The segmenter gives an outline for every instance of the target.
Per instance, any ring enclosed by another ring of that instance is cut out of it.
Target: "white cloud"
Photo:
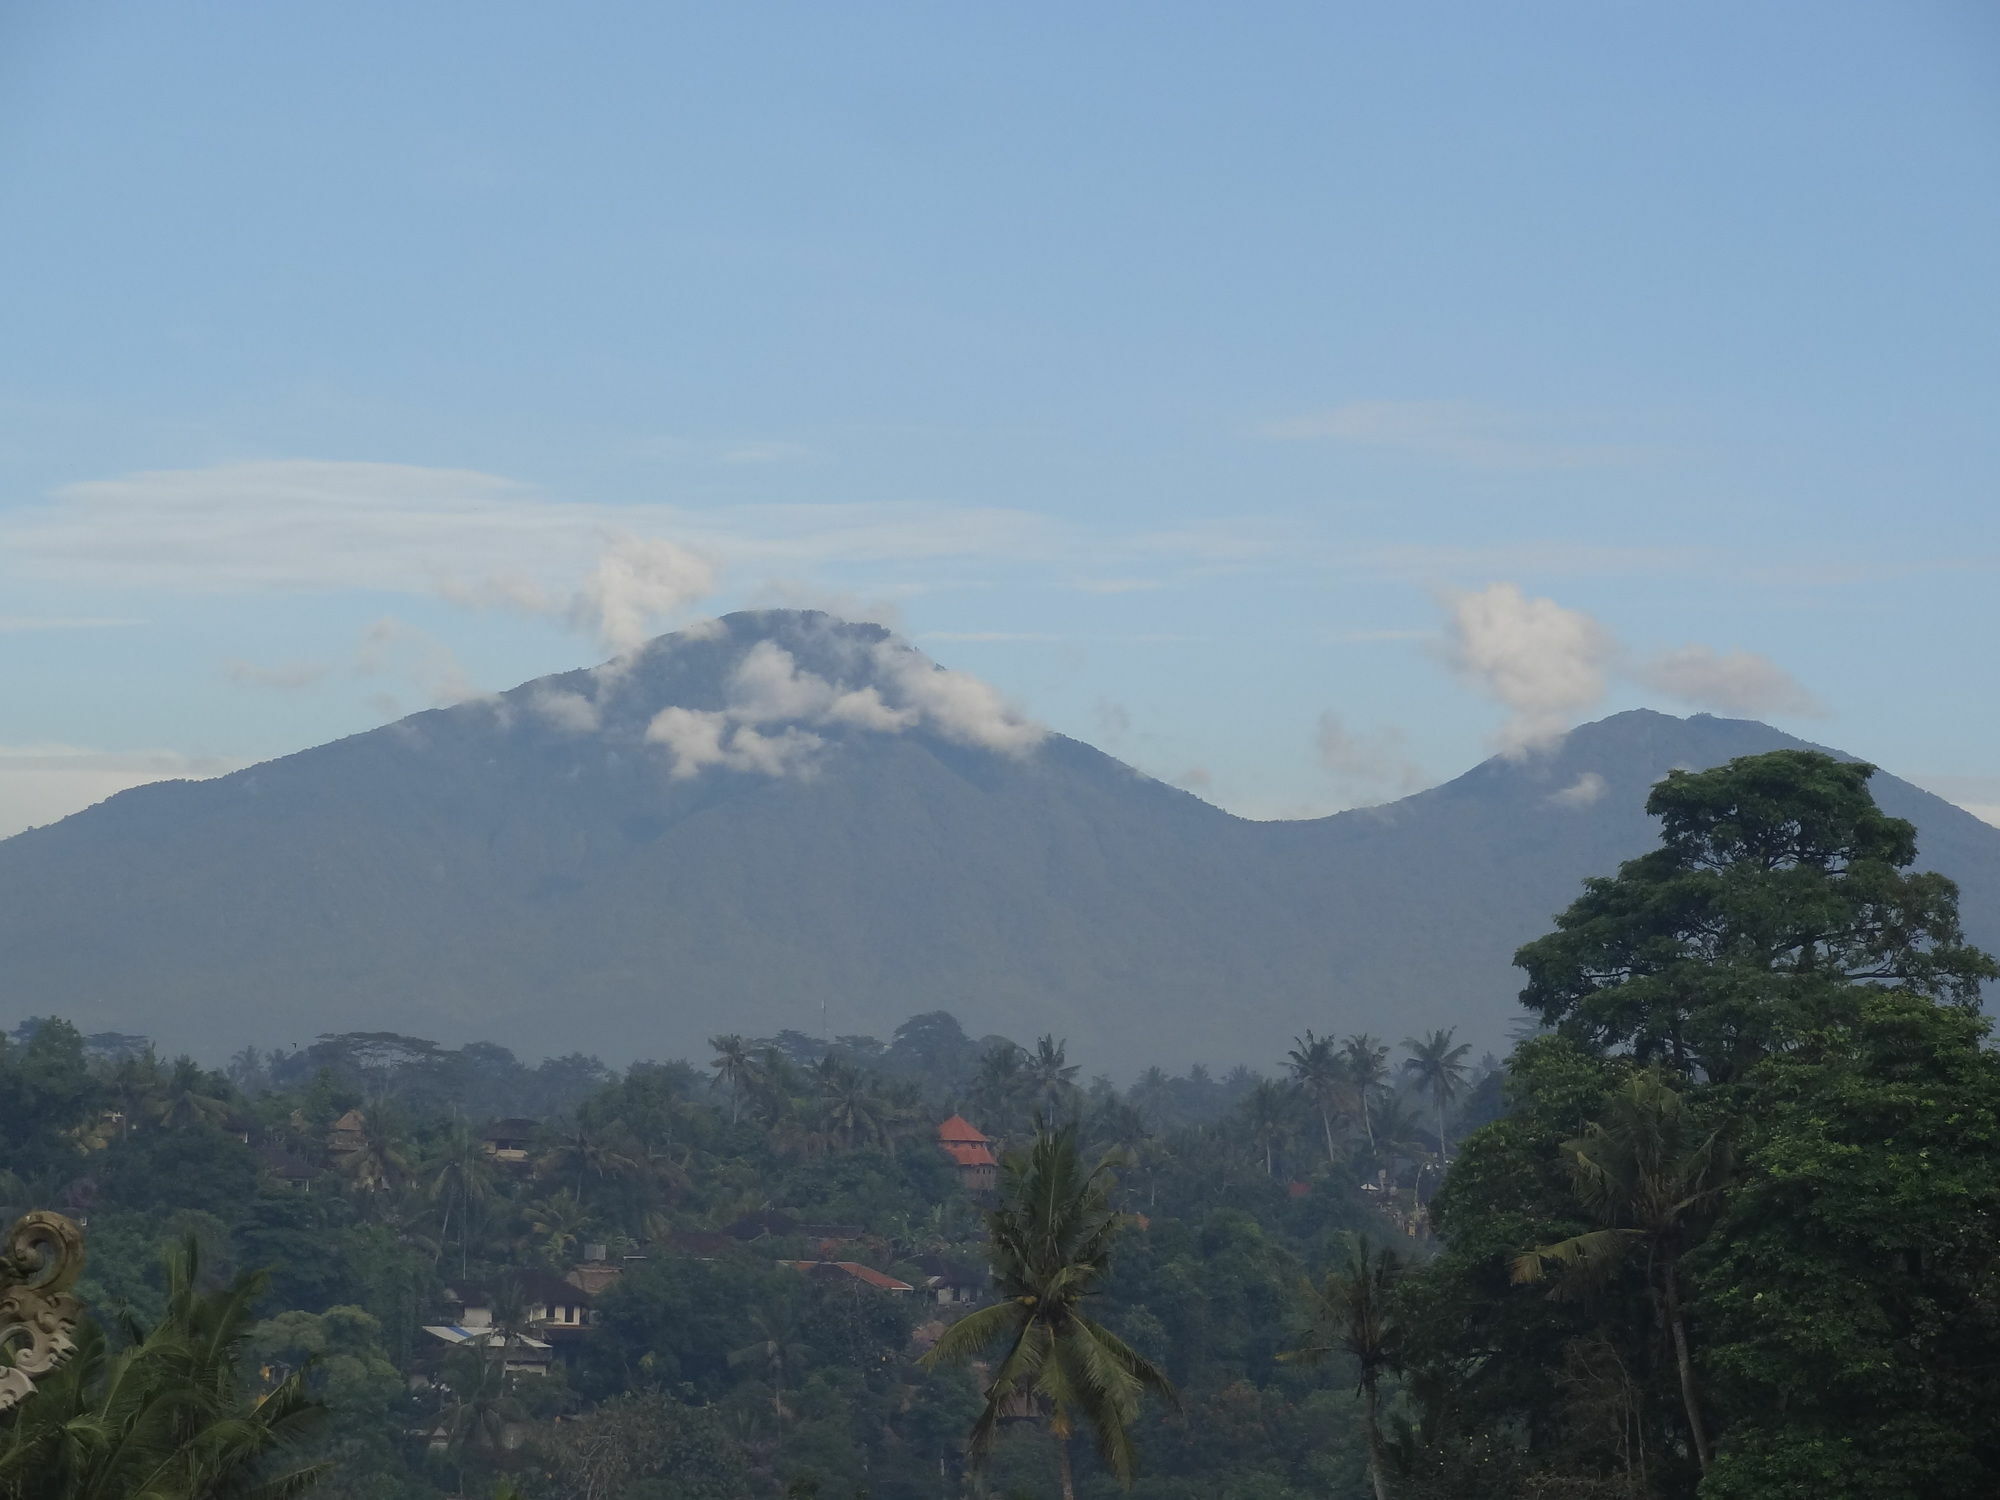
[[[1328,711],[1319,716],[1314,743],[1322,766],[1342,784],[1369,792],[1388,792],[1403,795],[1420,789],[1427,781],[1422,770],[1408,757],[1406,737],[1401,730],[1392,726],[1365,733],[1350,732],[1338,714]]]
[[[778,776],[809,770],[826,739],[811,730],[836,727],[894,735],[922,724],[946,738],[1011,755],[1023,754],[1047,734],[1014,709],[994,688],[969,674],[940,668],[914,649],[889,640],[880,642],[852,656],[852,676],[836,680],[801,667],[793,653],[774,641],[760,640],[746,651],[725,682],[725,703],[721,709],[666,708],[651,719],[645,739],[669,752],[673,776],[684,779],[712,766]]]
[[[525,484],[477,471],[363,462],[280,460],[144,472],[64,486],[42,505],[23,507],[0,523],[0,538],[12,558],[48,577],[71,581],[198,591],[365,589],[423,595],[442,594],[517,608],[548,608],[597,563],[607,541],[618,536],[660,538],[729,566],[1068,556],[1083,542],[1076,530],[1035,513],[1001,508],[904,504],[748,505],[706,511],[659,503],[620,505],[554,499]]]
[[[1818,715],[1825,709],[1798,681],[1765,656],[1735,648],[1722,653],[1706,645],[1691,644],[1658,655],[1636,665],[1630,673],[1638,682],[1696,707],[1723,713],[1756,716],[1771,714]]]
[[[883,641],[874,650],[874,666],[890,685],[890,696],[901,706],[915,710],[933,729],[959,742],[1007,754],[1023,754],[1044,739],[1047,732],[1014,709],[994,687],[969,673],[941,667],[910,647]]]
[[[528,706],[531,712],[555,729],[572,734],[587,734],[596,732],[601,726],[601,714],[596,704],[584,695],[568,690],[543,688],[530,695]]]
[[[1548,801],[1554,805],[1572,808],[1584,808],[1595,804],[1606,794],[1607,784],[1603,776],[1593,771],[1587,771],[1580,774],[1576,781],[1549,796]]]
[[[715,589],[715,566],[700,554],[661,538],[614,536],[567,610],[571,623],[592,631],[606,648],[614,652],[626,652],[643,643],[654,626],[699,602]]]
[[[1449,617],[1444,646],[1446,659],[1461,678],[1508,709],[1509,716],[1497,739],[1507,753],[1521,753],[1559,738],[1582,712],[1601,700],[1619,648],[1610,633],[1587,613],[1566,608],[1547,598],[1531,598],[1513,583],[1495,583],[1479,591],[1453,593],[1447,599]]]
[[[266,666],[238,659],[224,662],[223,671],[228,680],[240,686],[285,691],[296,691],[318,684],[330,674],[331,666],[321,662],[303,661]]]
[[[62,617],[0,616],[0,634],[97,629],[139,626],[147,623],[144,619],[129,617]]]
[[[393,616],[381,617],[364,630],[355,658],[354,673],[360,676],[397,676],[408,683],[427,707],[446,707],[483,696],[451,648],[436,637]],[[384,699],[393,708],[395,699]]]
[[[932,631],[923,633],[921,639],[951,643],[992,644],[1001,643],[1056,643],[1067,639],[1059,634],[1032,632],[977,631],[969,632]]]
[[[1156,590],[1166,587],[1165,581],[1145,578],[1102,578],[1098,579],[1079,579],[1071,585],[1078,590],[1090,593],[1111,595]]]
[[[1266,438],[1290,441],[1332,441],[1348,445],[1396,449],[1479,468],[1572,469],[1634,462],[1652,456],[1654,451],[1630,444],[1582,443],[1546,437],[1547,421],[1528,414],[1469,402],[1373,400],[1350,403],[1319,413],[1265,424],[1259,431]]]
[[[677,779],[688,779],[713,766],[777,777],[807,767],[812,754],[825,742],[818,736],[790,727],[775,735],[765,735],[752,725],[733,721],[727,713],[670,707],[653,716],[646,732],[646,740],[667,750],[673,758],[669,774]]]
[[[166,750],[110,751],[58,744],[0,745],[0,838],[57,820],[129,788],[166,779],[205,779],[237,769],[243,762]]]

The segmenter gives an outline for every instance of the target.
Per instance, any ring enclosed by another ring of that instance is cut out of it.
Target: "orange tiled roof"
[[[991,1139],[959,1115],[954,1115],[937,1128],[938,1139],[945,1143],[970,1143],[984,1145],[989,1144]]]
[[[910,1284],[860,1263],[849,1261],[780,1261],[780,1265],[811,1273],[823,1268],[836,1270],[856,1280],[877,1288],[893,1292],[909,1292],[914,1289]]]
[[[996,1160],[987,1145],[967,1142],[943,1141],[941,1147],[957,1165],[962,1167],[997,1166]]]

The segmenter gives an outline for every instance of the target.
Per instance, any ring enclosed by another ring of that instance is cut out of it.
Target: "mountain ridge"
[[[1633,711],[1578,728],[1547,752],[1491,761],[1399,802],[1291,823],[1244,820],[1071,738],[1034,733],[986,688],[936,665],[883,630],[799,611],[730,615],[703,634],[664,637],[617,663],[540,678],[488,699],[424,713],[204,782],[153,783],[0,843],[0,1004],[207,1051],[302,1042],[325,1030],[382,1029],[619,1059],[696,1053],[713,1031],[887,1032],[911,1012],[952,1009],[973,1033],[1058,1033],[1094,1068],[1272,1062],[1302,1028],[1404,1033],[1451,1024],[1492,1045],[1516,1017],[1512,948],[1544,931],[1585,875],[1607,872],[1653,842],[1644,793],[1667,768],[1804,743],[1756,722]],[[1974,940],[2000,942],[2000,831],[1890,775],[1875,778],[1882,805],[1919,823],[1925,862],[1960,878]]]

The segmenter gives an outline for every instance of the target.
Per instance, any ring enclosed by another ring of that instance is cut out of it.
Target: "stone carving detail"
[[[12,1407],[34,1390],[34,1378],[55,1369],[74,1349],[70,1334],[82,1307],[70,1290],[83,1268],[83,1236],[78,1224],[57,1213],[38,1211],[22,1216],[8,1234],[0,1254],[0,1347],[8,1358],[0,1368],[0,1411]]]

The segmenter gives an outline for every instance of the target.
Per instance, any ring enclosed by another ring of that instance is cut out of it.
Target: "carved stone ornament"
[[[84,1259],[82,1229],[70,1219],[52,1212],[38,1211],[24,1215],[9,1231],[0,1254],[0,1348],[6,1358],[0,1365],[0,1411],[9,1408],[34,1391],[34,1378],[50,1372],[74,1350],[70,1334],[82,1307],[69,1289],[81,1274]]]

